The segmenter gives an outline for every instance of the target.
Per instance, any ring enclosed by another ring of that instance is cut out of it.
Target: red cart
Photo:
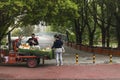
[[[41,55],[37,55],[33,53],[29,53],[32,51],[28,52],[24,53],[25,52],[18,52],[20,51],[17,52],[13,51],[9,51],[8,53],[3,49],[1,49],[0,52],[0,62],[4,64],[14,64],[21,63],[25,62],[26,63],[28,67],[32,68],[37,66],[40,62],[41,58],[42,60],[42,64],[44,64],[44,61],[46,58],[49,59],[47,58],[51,56],[48,56],[51,55],[51,51],[47,52],[45,52],[45,53],[40,51],[40,53],[37,53],[39,52],[36,53]],[[29,51],[28,49],[27,51]],[[46,54],[50,54],[48,55]]]

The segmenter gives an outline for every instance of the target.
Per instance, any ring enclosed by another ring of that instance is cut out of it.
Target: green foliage
[[[31,34],[32,34],[34,30],[34,26],[29,25],[21,28],[21,33],[25,36],[31,36]]]
[[[119,30],[120,20],[120,1],[118,0],[28,0],[0,0],[0,42],[9,30],[9,27],[13,29],[17,27],[22,27],[23,25],[23,31],[22,33],[26,35],[30,34],[32,31],[34,27],[31,27],[32,25],[39,24],[40,21],[42,21],[46,22],[48,26],[51,26],[51,30],[57,32],[63,33],[65,34],[67,29],[71,31],[70,33],[74,33],[74,35],[68,34],[71,36],[69,36],[71,41],[75,41],[77,37],[78,38],[81,38],[76,36],[78,35],[82,36],[83,39],[81,40],[86,44],[91,41],[90,36],[93,35],[93,41],[95,41],[96,45],[98,40],[103,41],[107,41],[108,38],[110,38],[110,40],[117,40],[120,46],[120,34]],[[24,31],[25,29],[28,30],[28,34],[25,33]],[[18,30],[14,33],[19,34],[20,34]],[[75,25],[75,20],[78,20],[76,24]],[[104,40],[101,38],[105,37]],[[16,23],[14,22],[17,20],[18,20]],[[101,35],[101,34],[105,34],[106,35]],[[76,27],[77,25],[77,29]]]
[[[16,17],[20,15],[20,13],[24,12],[23,11],[23,7],[24,7],[23,1],[19,0],[7,0],[3,1],[0,1],[0,38],[1,36],[0,41],[1,41],[6,34],[9,28],[9,27],[13,28],[15,24],[14,25],[15,19]]]
[[[12,36],[17,36],[22,34],[20,33],[22,33],[20,29],[16,28],[18,29],[14,29],[12,32]]]

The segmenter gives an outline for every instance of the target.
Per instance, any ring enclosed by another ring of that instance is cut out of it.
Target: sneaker
[[[62,66],[64,64],[59,64]]]
[[[59,64],[55,65],[58,66],[59,66]]]

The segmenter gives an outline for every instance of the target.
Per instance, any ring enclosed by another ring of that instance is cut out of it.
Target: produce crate
[[[18,53],[26,55],[30,55],[39,56],[37,57],[41,56],[45,56],[49,58],[50,59],[52,59],[53,58],[52,53],[53,55],[52,50],[46,50],[42,51],[44,50],[40,50],[28,49],[18,49]]]

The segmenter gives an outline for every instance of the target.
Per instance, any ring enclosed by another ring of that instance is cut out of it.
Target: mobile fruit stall
[[[39,65],[42,59],[42,64],[44,64],[44,60],[47,59],[52,59],[53,57],[52,51],[50,47],[49,47],[42,49],[36,48],[35,46],[31,47],[30,46],[26,44],[22,44],[18,50],[17,51],[13,50],[8,51],[4,49],[0,49],[0,62],[3,64],[13,64],[22,63],[26,63],[28,67],[33,68],[33,67],[37,67],[37,65]]]

